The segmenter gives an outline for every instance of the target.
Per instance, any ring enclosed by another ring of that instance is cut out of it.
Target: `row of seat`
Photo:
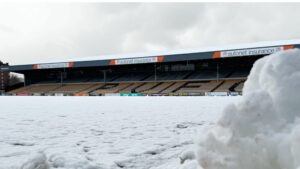
[[[84,75],[72,75],[66,76],[66,79],[62,79],[64,83],[81,83],[83,82],[88,83],[99,82],[97,83],[106,82],[116,83],[127,82],[132,82],[145,81],[143,82],[155,81],[188,80],[197,80],[202,79],[202,80],[206,79],[207,80],[219,78],[219,79],[228,78],[246,78],[249,73],[250,68],[236,69],[238,70],[228,69],[223,68],[218,71],[215,69],[206,69],[194,71],[178,71],[156,72],[156,74],[153,72],[134,72],[136,73],[129,72],[125,73],[117,72],[112,73],[108,71],[105,75],[105,81],[104,78],[104,74],[100,73],[92,76]],[[39,82],[37,82],[41,84],[58,83],[61,81],[61,76],[57,79],[50,79]]]
[[[235,91],[240,92],[242,92],[244,85],[244,81],[242,81],[242,83],[241,81],[235,89]]]
[[[242,80],[225,80],[227,81],[223,81],[225,82],[219,87],[215,90],[213,91],[218,92],[229,92],[231,87],[235,84],[240,82]]]
[[[166,94],[175,92],[178,93],[199,93],[215,91],[216,92],[241,91],[243,87],[244,81],[243,79],[235,80],[227,80],[215,81],[217,80],[210,81],[194,82],[190,81],[186,82],[148,82],[126,83],[116,83],[110,84],[98,83],[66,84],[54,84],[32,85],[20,88],[9,92],[13,94],[24,93],[50,93],[48,94],[61,93],[66,94],[70,93],[83,94],[104,95],[107,93],[130,93],[134,92],[138,93],[155,94],[161,93],[162,94]]]
[[[199,93],[209,92],[213,91],[216,87],[222,83],[224,81],[210,81],[206,82],[198,82],[196,86],[193,83],[189,84],[189,83],[185,86],[179,89],[178,92],[181,93],[197,93],[201,92]]]

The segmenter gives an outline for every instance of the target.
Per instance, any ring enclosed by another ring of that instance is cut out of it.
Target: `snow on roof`
[[[220,51],[238,49],[251,48],[255,48],[271,46],[291,45],[292,44],[300,44],[300,39],[296,39],[292,40],[284,40],[276,41],[260,42],[241,44],[237,44],[222,46],[217,46],[205,47],[189,49],[184,49],[167,51],[153,52],[141,53],[117,54],[97,56],[73,58],[70,58],[58,60],[54,60],[46,62],[31,63],[31,64],[46,63],[70,62],[86,61],[101,60],[119,59],[130,58],[144,57],[153,56],[158,56],[173,55],[177,54],[196,53],[218,51]]]

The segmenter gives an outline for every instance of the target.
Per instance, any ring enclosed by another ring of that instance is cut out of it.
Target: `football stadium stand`
[[[24,87],[6,92],[12,95],[61,95],[90,96],[123,95],[135,94],[144,95],[170,95],[168,96],[189,95],[193,96],[202,95],[233,95],[242,94],[242,90],[245,82],[255,61],[267,55],[278,52],[295,48],[300,48],[300,40],[293,40],[289,41],[284,41],[257,43],[223,47],[216,47],[203,49],[185,50],[152,54],[141,54],[123,55],[107,56],[68,60],[45,63],[30,64],[1,67],[1,72],[12,72],[24,74]]]
[[[9,84],[9,72],[7,71],[2,71],[3,68],[3,70],[9,66],[8,63],[3,63],[1,60],[0,62],[0,69],[1,67],[0,71],[1,69],[0,74],[0,94],[2,94],[8,86]]]
[[[181,87],[185,85],[184,84],[187,82],[174,82],[172,85],[160,92],[163,94],[167,94],[172,93],[176,91]]]
[[[223,82],[219,87],[214,90],[214,92],[227,92],[234,91],[232,88],[233,86],[238,84],[243,80],[227,80]]]
[[[145,84],[146,83],[140,82],[136,82],[138,83],[134,83],[126,88],[120,90],[119,92],[122,93],[135,93],[136,89],[141,86]]]
[[[223,81],[218,81],[212,80],[214,81],[210,81],[196,82],[197,83],[191,82],[187,83],[186,85],[178,90],[178,93],[199,93],[203,95],[204,95],[203,93],[207,92],[211,92],[219,86]]]

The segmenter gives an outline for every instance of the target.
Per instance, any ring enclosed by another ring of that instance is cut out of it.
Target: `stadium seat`
[[[137,93],[140,93],[150,89],[156,86],[157,85],[159,84],[155,82],[149,82],[135,89]]]
[[[157,94],[159,93],[173,84],[173,82],[164,82],[162,83],[161,83],[153,88],[148,90],[146,90],[143,92],[149,94],[147,95],[153,94]]]
[[[229,89],[235,84],[241,81],[242,80],[225,80],[227,81],[223,81],[225,82],[221,84],[218,88],[213,91],[215,92],[227,92],[231,91]]]
[[[132,83],[121,83],[117,84],[107,84],[102,87],[102,88],[92,91],[91,94],[96,95],[105,95],[107,93],[117,93],[122,90],[134,84]]]
[[[181,93],[201,93],[210,92],[215,89],[218,85],[219,85],[224,81],[217,81],[213,80],[215,81],[201,82],[191,82],[187,83],[184,87],[181,88],[176,92]],[[192,83],[196,83],[196,85],[194,84]]]
[[[137,91],[135,89],[145,84],[146,83],[140,82],[136,82],[138,83],[135,83],[119,91],[121,93],[132,93],[132,91]]]
[[[90,87],[85,89],[78,92],[78,94],[83,94],[88,93],[99,88],[103,87],[104,85],[104,83],[100,84],[94,84],[90,86]]]
[[[65,93],[63,94],[72,93],[76,93],[83,90],[88,88],[92,86],[92,84],[63,84],[63,85],[53,90],[48,91],[47,93]]]
[[[242,92],[242,90],[244,86],[244,81],[243,81],[239,83],[237,87],[234,88],[234,90],[238,92]]]
[[[160,93],[167,94],[171,93],[175,91],[186,83],[187,82],[174,82],[172,85],[160,92]]]

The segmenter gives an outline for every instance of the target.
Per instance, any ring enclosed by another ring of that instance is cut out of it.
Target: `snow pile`
[[[224,109],[222,117],[218,121],[217,125],[209,129],[203,130],[204,136],[200,138],[198,143],[197,158],[199,165],[204,169],[284,169],[300,169],[300,103],[299,99],[300,95],[300,50],[295,49],[278,53],[262,58],[255,63],[243,90],[244,94],[240,101],[229,105]]]
[[[40,152],[36,154],[35,154],[26,162],[19,168],[21,169],[49,169],[49,167],[46,156],[42,153]]]
[[[194,151],[190,150],[188,150],[183,152],[179,155],[180,163],[182,164],[187,160],[191,160],[195,159],[195,155]]]

